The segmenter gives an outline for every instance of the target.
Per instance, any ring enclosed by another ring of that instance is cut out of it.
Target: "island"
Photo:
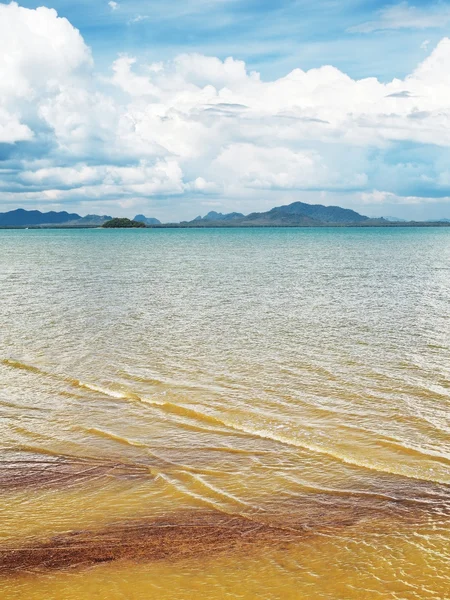
[[[145,228],[147,225],[143,222],[133,220],[126,218],[114,218],[102,224],[101,228]]]

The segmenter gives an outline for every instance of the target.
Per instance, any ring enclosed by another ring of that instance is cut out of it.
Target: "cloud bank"
[[[264,82],[258,72],[250,72],[243,61],[230,57],[224,60],[198,54],[183,54],[170,61],[140,65],[133,56],[118,56],[107,74],[97,74],[91,52],[77,29],[53,10],[44,7],[30,11],[15,4],[0,4],[0,199],[5,210],[22,205],[127,214],[139,209],[169,219],[194,217],[202,206],[222,206],[226,209],[259,210],[298,199],[363,207],[368,204],[425,202],[437,198],[444,202],[450,195],[450,103],[450,39],[444,38],[409,76],[384,83],[374,78],[355,80],[331,65],[305,71],[299,68],[278,79]]]

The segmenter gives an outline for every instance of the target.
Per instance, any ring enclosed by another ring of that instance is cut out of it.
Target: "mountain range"
[[[210,226],[214,223],[236,226],[312,226],[359,224],[373,220],[354,211],[335,206],[312,205],[300,202],[295,202],[289,205],[276,207],[266,212],[255,212],[245,216],[239,213],[232,213],[225,215],[218,213],[210,213],[202,219],[195,219],[189,223],[195,225],[206,224]]]
[[[234,226],[238,227],[261,226],[297,226],[308,227],[332,225],[346,226],[344,225],[379,224],[383,223],[383,219],[371,219],[352,210],[334,206],[312,205],[300,202],[295,202],[289,205],[276,207],[266,212],[256,212],[246,215],[237,212],[226,214],[219,213],[212,211],[204,217],[200,217],[188,222],[183,222],[179,225],[186,227],[207,227]]]
[[[145,217],[144,215],[140,214],[135,216],[133,220],[138,222],[142,222],[146,224],[147,225],[160,225],[161,223],[158,219],[150,217]]]
[[[322,227],[326,226],[375,227],[412,227],[435,226],[450,226],[450,219],[421,222],[408,221],[392,217],[373,218],[360,214],[355,211],[336,206],[313,205],[299,202],[277,207],[265,212],[256,212],[246,215],[236,212],[225,214],[212,211],[203,217],[198,217],[191,221],[165,225],[162,226],[185,227],[259,227],[265,226],[288,227]]]
[[[218,213],[215,211],[210,211],[207,215],[203,217],[199,216],[194,219],[191,223],[209,223],[218,221],[225,222],[235,221],[244,217],[244,214],[235,212],[229,213],[228,214]]]
[[[439,221],[419,222],[409,222],[395,219],[391,217],[383,218],[372,218],[360,214],[352,210],[336,206],[313,205],[300,202],[295,202],[289,205],[279,206],[265,212],[256,212],[246,215],[236,212],[224,214],[215,211],[211,211],[203,217],[199,216],[191,221],[162,224],[158,219],[136,214],[135,221],[143,222],[148,227],[251,227],[266,226],[289,227],[312,227],[335,226],[368,227],[372,226],[383,227],[450,226],[450,220],[444,219]],[[111,216],[88,215],[83,217],[75,213],[61,212],[52,212],[43,213],[37,210],[28,211],[24,209],[19,209],[0,213],[0,228],[20,228],[31,227],[36,228],[59,227],[69,228],[86,227],[100,227],[107,221],[112,220]]]
[[[6,228],[11,227],[58,227],[62,226],[67,227],[96,227],[113,218],[107,215],[100,216],[98,215],[88,215],[82,218],[79,214],[73,213],[67,213],[66,211],[56,212],[54,211],[43,213],[37,210],[27,210],[19,208],[8,212],[0,213],[0,227]]]

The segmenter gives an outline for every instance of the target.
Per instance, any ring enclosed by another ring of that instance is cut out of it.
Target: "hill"
[[[131,220],[127,218],[114,218],[102,224],[102,228],[144,228],[146,227],[145,223],[139,221]]]
[[[308,227],[334,225],[344,226],[349,225],[373,225],[387,223],[382,219],[371,219],[352,210],[334,206],[312,205],[300,202],[291,203],[293,204],[276,207],[266,212],[257,212],[246,215],[239,213],[222,214],[212,211],[204,217],[199,217],[189,222],[184,222],[179,225],[186,227],[209,227],[232,226],[240,227],[253,226],[304,226]]]
[[[67,223],[67,226],[82,227],[86,226],[87,227],[100,227],[103,223],[112,219],[112,217],[107,215],[103,215],[101,216],[93,214],[90,214],[75,221]]]
[[[405,219],[400,218],[392,216],[384,216],[383,219],[389,222],[396,223],[404,223],[408,221]]]
[[[276,207],[267,212],[259,213],[253,213],[241,219],[242,224],[260,224],[283,225],[304,225],[308,226],[332,224],[338,224],[343,225],[361,223],[370,221],[369,217],[361,215],[355,211],[335,206],[311,205],[300,202],[295,202],[289,205]]]
[[[144,215],[140,214],[135,216],[133,220],[138,222],[142,222],[146,224],[147,225],[158,225],[162,223],[156,218],[150,217],[145,217]]]
[[[82,218],[79,214],[73,213],[68,213],[65,211],[57,212],[53,211],[47,212],[43,212],[36,210],[29,211],[21,208],[7,212],[0,213],[0,227],[13,227],[11,228],[29,227],[97,227],[101,225],[112,217],[105,215],[101,216],[97,215],[88,215]]]
[[[207,223],[218,221],[226,222],[235,221],[244,217],[244,214],[235,212],[229,213],[227,214],[219,213],[215,211],[210,211],[207,215],[203,217],[199,216],[192,221],[196,223],[203,222],[209,222]]]
[[[62,224],[81,219],[80,215],[74,213],[70,214],[65,211],[59,212],[50,211],[46,213],[36,210],[27,211],[27,210],[19,208],[19,209],[3,213],[0,213],[0,227],[21,227],[41,225],[45,224],[52,225]]]

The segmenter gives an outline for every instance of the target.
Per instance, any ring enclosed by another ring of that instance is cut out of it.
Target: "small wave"
[[[404,477],[412,479],[427,481],[444,484],[448,484],[450,482],[443,478],[435,477],[425,478],[415,474],[414,475],[406,473],[402,470],[396,469],[390,469],[366,462],[358,461],[348,456],[331,451],[316,444],[307,443],[269,431],[262,429],[257,429],[242,425],[238,425],[224,420],[224,424],[228,426],[245,432],[250,435],[278,442],[285,445],[291,446],[327,456],[333,459],[349,465],[353,467]]]
[[[132,399],[134,396],[120,392],[109,389],[104,388],[96,385],[83,382],[75,379],[71,380],[70,379],[66,379],[67,382],[72,383],[72,385],[82,388],[97,392],[110,397],[118,399]]]
[[[156,479],[160,479],[164,481],[172,487],[178,492],[203,504],[209,507],[224,513],[229,514],[236,514],[234,513],[230,513],[224,509],[224,505],[210,498],[206,498],[202,495],[195,492],[189,489],[175,478],[165,473],[159,473]]]
[[[42,375],[50,375],[37,367],[27,364],[21,362],[13,359],[4,359],[0,362],[5,365],[14,368]]]
[[[198,410],[170,402],[147,398],[128,391],[119,391],[74,379],[53,375],[33,366],[11,359],[4,359],[2,364],[46,376],[57,378],[70,384],[88,390],[119,400],[139,402],[153,406],[166,413],[188,418],[215,426],[225,427],[237,432],[282,444],[287,446],[305,450],[327,456],[332,459],[354,467],[413,479],[445,484],[449,483],[448,479],[440,477],[434,474],[429,477],[424,477],[419,474],[408,473],[403,468],[387,468],[386,466],[376,465],[369,461],[357,460],[350,456],[327,449],[320,445],[286,436],[263,427],[253,427],[235,422],[229,419],[204,413]]]
[[[148,447],[146,444],[120,436],[111,432],[96,428],[90,428],[74,427],[73,430],[78,431],[89,434],[104,438],[121,444],[130,446],[143,448],[148,449]]]
[[[0,406],[2,406],[6,408],[11,408],[18,409],[22,411],[26,410],[29,411],[36,411],[38,412],[43,411],[47,411],[50,409],[45,409],[40,407],[18,404],[11,402],[0,400]]]

